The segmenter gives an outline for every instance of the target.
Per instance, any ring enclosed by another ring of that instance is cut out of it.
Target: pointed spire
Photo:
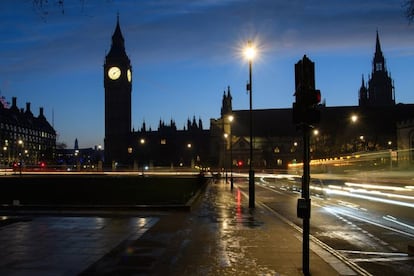
[[[141,129],[141,132],[146,132],[146,124],[144,119],[143,121]]]
[[[376,32],[376,56],[377,54],[377,53],[382,55],[382,53],[380,43],[378,29]]]
[[[376,36],[376,48],[373,60],[373,73],[377,71],[386,71],[385,60],[385,59],[381,50],[381,46],[380,43],[378,30],[377,29]]]
[[[198,128],[196,120],[195,115],[193,115],[192,126],[193,129],[197,129]]]
[[[121,57],[127,56],[125,50],[125,43],[120,26],[119,16],[119,12],[117,15],[117,22],[116,27],[112,36],[112,43],[111,48],[107,56],[107,57],[111,57],[113,56],[118,57],[123,56]]]
[[[200,116],[199,118],[199,122],[198,126],[199,124],[199,129],[202,130],[203,130],[202,120]]]
[[[191,122],[189,117],[187,120],[187,130],[190,130],[191,128]]]
[[[374,62],[376,63],[380,63],[378,62],[384,63],[384,57],[381,48],[379,36],[378,30],[377,29],[376,36],[376,47],[374,57]]]

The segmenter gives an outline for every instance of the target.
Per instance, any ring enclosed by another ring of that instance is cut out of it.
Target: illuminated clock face
[[[108,70],[108,77],[113,80],[114,80],[118,79],[121,75],[121,71],[119,67],[114,67],[116,66],[112,67]]]
[[[130,83],[132,80],[132,74],[130,69],[128,69],[127,72],[127,78]]]

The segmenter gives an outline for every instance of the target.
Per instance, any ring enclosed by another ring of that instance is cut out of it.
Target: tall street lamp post
[[[19,150],[19,170],[21,176],[22,174],[22,164],[23,160],[22,156],[23,146],[23,140],[19,139],[21,140],[18,140]]]
[[[144,153],[144,148],[146,141],[144,138],[141,138],[139,142],[141,146],[142,163],[142,175],[143,177],[145,172],[145,168],[146,164],[145,166]],[[137,166],[139,167],[139,160]]]
[[[230,156],[230,176],[231,190],[233,190],[233,162],[232,145],[232,125],[231,125],[234,119],[233,115],[230,115],[228,118],[228,119],[230,123]]]
[[[7,146],[4,146],[3,149],[3,153],[4,159],[3,157],[4,167],[4,174],[6,175],[7,170],[8,158],[7,156],[6,158],[7,154],[7,150],[8,150]]]
[[[255,188],[253,164],[253,123],[252,100],[252,62],[256,54],[256,50],[249,39],[247,47],[245,50],[245,55],[249,63],[249,82],[247,85],[247,89],[250,93],[249,94],[250,110],[249,108],[250,120],[250,151],[249,174],[249,208],[255,208]]]
[[[227,185],[228,178],[228,174],[226,162],[227,160],[226,156],[227,146],[228,141],[227,140],[229,136],[228,133],[224,133],[224,148],[223,157],[224,161],[223,162],[225,173],[225,182]]]

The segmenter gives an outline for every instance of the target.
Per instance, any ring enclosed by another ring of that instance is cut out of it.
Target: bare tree
[[[405,9],[405,14],[410,23],[412,23],[414,20],[414,0],[405,0],[403,6]]]
[[[55,9],[57,8],[63,15],[65,12],[64,0],[32,0],[33,6],[42,16],[47,16],[51,10]],[[80,3],[83,10],[85,0],[78,0]]]
[[[47,15],[50,7],[50,5],[57,5],[63,14],[64,14],[64,0],[33,0],[33,6],[44,15]]]

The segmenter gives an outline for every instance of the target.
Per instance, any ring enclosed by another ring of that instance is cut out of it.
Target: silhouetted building
[[[132,138],[133,144],[131,156],[136,167],[141,167],[149,166],[150,168],[159,167],[168,167],[176,169],[182,167],[204,167],[211,162],[209,159],[210,130],[203,130],[201,118],[197,122],[194,116],[192,121],[188,118],[187,126],[181,130],[177,129],[175,122],[172,119],[168,125],[160,120],[157,131],[147,130],[144,122],[141,131],[133,132]]]
[[[17,108],[17,98],[13,96],[11,108],[9,108],[0,102],[0,125],[1,157],[1,163],[7,165],[14,163],[23,162],[24,166],[36,166],[41,162],[50,162],[54,161],[54,155],[56,143],[56,133],[54,129],[49,123],[43,113],[43,108],[40,107],[39,114],[36,118],[31,111],[30,107],[30,103],[26,103],[26,110]]]
[[[105,104],[105,137],[104,141],[105,153],[105,162],[107,166],[123,166],[128,164],[130,152],[131,118],[131,111],[132,69],[129,58],[126,53],[124,39],[120,28],[118,16],[116,27],[112,37],[112,43],[111,48],[105,59],[104,70]]]
[[[74,148],[69,149],[65,148],[56,149],[56,169],[60,170],[69,171],[102,171],[103,152],[100,146],[96,146],[93,148],[79,148],[78,139],[75,139]]]

